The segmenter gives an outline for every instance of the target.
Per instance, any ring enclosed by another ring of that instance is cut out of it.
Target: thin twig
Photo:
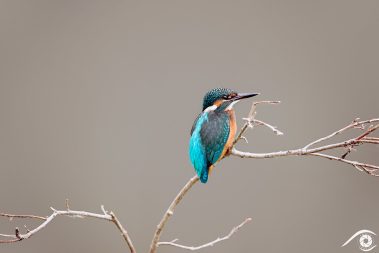
[[[0,213],[0,216],[7,217],[11,219],[16,218],[26,218],[33,219],[46,220],[47,218],[45,217],[33,215],[19,215],[3,213]]]
[[[278,128],[267,123],[260,120],[254,119],[253,122],[259,125],[261,125],[265,126],[271,130],[277,135],[284,135],[284,133],[277,129]]]
[[[360,119],[358,118],[351,123],[345,127],[332,133],[329,135],[322,138],[316,140],[310,143],[304,147],[304,149],[308,149],[310,147],[323,141],[325,141],[343,132],[352,128],[357,128],[364,129],[364,125],[367,124],[377,122],[379,122],[379,118],[369,119],[371,120],[357,121]]]
[[[356,138],[357,140],[361,140],[362,139],[368,135],[373,132],[377,129],[379,128],[379,124],[378,124],[374,126],[370,126],[368,130],[361,135]]]
[[[360,171],[362,171],[362,170],[369,174],[373,176],[379,177],[379,175],[374,173],[375,171],[379,169],[379,166],[371,165],[372,164],[363,163],[356,161],[347,160],[343,158],[340,158],[335,156],[318,153],[311,153],[308,155],[311,155],[326,158],[330,160],[333,160],[338,161],[352,165]]]
[[[230,239],[232,235],[236,233],[241,228],[246,224],[252,220],[251,218],[247,218],[239,225],[233,228],[229,233],[229,234],[221,238],[218,238],[210,242],[206,243],[202,245],[196,246],[187,246],[176,243],[175,242],[179,240],[177,239],[176,239],[170,242],[159,242],[158,245],[159,246],[165,245],[177,247],[188,250],[194,251],[202,249],[208,247],[214,246],[215,244],[220,242],[226,240]]]
[[[365,143],[375,144],[379,144],[379,140],[373,140],[367,139],[363,138],[365,139],[360,140],[360,142]]]
[[[253,102],[249,113],[247,117],[243,119],[246,121],[244,125],[243,125],[233,143],[233,146],[241,139],[244,133],[247,129],[248,128],[252,128],[255,126],[252,124],[255,118],[256,114],[257,105],[262,104],[278,104],[281,102],[279,101],[260,101],[256,102]]]
[[[377,137],[371,137],[367,136],[363,139],[367,140],[378,141],[379,141],[379,138]]]

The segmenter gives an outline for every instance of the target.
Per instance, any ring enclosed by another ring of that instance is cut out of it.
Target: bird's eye
[[[369,230],[360,230],[350,237],[341,247],[343,247],[346,245],[355,238],[359,236],[358,240],[358,244],[361,250],[366,252],[370,251],[376,247],[377,246],[374,242],[374,238],[373,237],[377,235],[373,232]]]
[[[229,100],[235,97],[237,94],[232,93],[234,94],[225,95],[224,94],[223,99],[228,100]]]

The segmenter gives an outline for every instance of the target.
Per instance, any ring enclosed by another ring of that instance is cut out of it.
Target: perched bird
[[[189,157],[196,172],[202,183],[206,183],[208,179],[208,176],[213,167],[213,165],[224,157],[232,146],[235,136],[237,127],[236,124],[235,113],[232,106],[242,99],[252,97],[258,95],[258,93],[238,93],[230,89],[224,88],[214,88],[205,94],[203,101],[203,109],[194,122],[191,131],[191,137],[189,143]]]

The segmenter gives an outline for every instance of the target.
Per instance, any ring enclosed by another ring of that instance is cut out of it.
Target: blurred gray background
[[[299,147],[344,126],[357,117],[364,119],[378,116],[379,68],[379,1],[70,1],[33,1],[1,0],[0,5],[0,212],[46,215],[51,213],[49,207],[65,208],[64,199],[69,198],[73,209],[100,212],[101,203],[109,210],[114,210],[128,230],[139,252],[147,252],[155,228],[172,199],[194,173],[187,156],[189,133],[193,121],[201,109],[201,101],[205,92],[216,86],[230,87],[242,92],[260,92],[258,99],[282,100],[282,105],[259,107],[258,117],[279,127],[286,135],[278,136],[263,128],[248,132],[249,144],[240,143],[238,149],[255,152],[267,152]],[[248,216],[254,220],[233,238],[201,252],[359,252],[356,242],[341,249],[341,244],[361,228],[379,233],[379,179],[366,175],[347,165],[312,157],[292,157],[262,160],[243,159],[231,157],[219,163],[206,185],[197,184],[177,209],[162,235],[162,240],[180,239],[182,244],[199,245],[226,234]],[[126,245],[113,225],[97,220],[60,217],[31,239],[17,244],[0,245],[0,252],[128,252]],[[352,154],[350,158],[379,164],[378,147],[370,146]],[[12,232],[15,226],[32,228],[36,223],[23,220],[10,222],[2,217],[0,221],[0,233]],[[239,124],[250,108],[251,100],[239,103],[236,107]],[[160,247],[159,252],[185,252],[176,248]]]

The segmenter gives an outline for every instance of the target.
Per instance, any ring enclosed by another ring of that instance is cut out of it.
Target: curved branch
[[[4,240],[0,240],[0,243],[12,243],[21,241],[29,238],[37,233],[44,228],[58,216],[67,216],[75,218],[82,218],[86,217],[100,219],[109,221],[115,224],[120,231],[128,246],[131,252],[132,253],[136,252],[131,240],[126,230],[121,224],[113,212],[108,213],[102,205],[101,208],[103,213],[101,214],[84,211],[75,211],[69,209],[68,201],[66,201],[67,210],[57,210],[51,207],[51,209],[53,212],[50,216],[46,217],[37,216],[33,215],[16,215],[12,214],[0,213],[0,216],[14,218],[21,218],[42,219],[45,221],[35,228],[36,229],[28,230],[26,234],[21,234],[18,228],[15,229],[15,234],[12,235],[8,234],[0,234],[1,237],[7,237],[13,239]]]
[[[172,216],[176,207],[180,202],[183,198],[186,193],[191,189],[193,185],[199,181],[199,179],[196,175],[190,179],[180,191],[173,201],[172,202],[167,210],[163,216],[159,224],[158,225],[151,243],[150,249],[150,253],[154,253],[156,252],[161,233],[170,216]]]
[[[214,246],[215,244],[228,239],[242,227],[247,223],[251,221],[252,220],[251,218],[247,218],[239,225],[233,228],[229,233],[229,234],[221,238],[218,238],[212,241],[202,245],[198,246],[187,246],[175,243],[179,240],[177,239],[176,239],[170,242],[160,242],[159,241],[158,246],[165,245],[177,247],[188,250],[194,251],[202,249],[208,247]]]

